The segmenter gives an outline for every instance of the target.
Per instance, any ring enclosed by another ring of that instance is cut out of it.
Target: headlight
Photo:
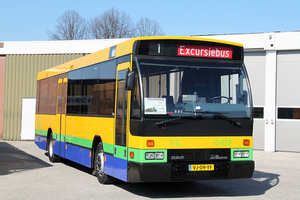
[[[242,158],[249,158],[249,151],[242,151]]]
[[[147,152],[149,153],[145,153],[145,159],[148,160],[163,160],[164,158],[164,153],[162,152]]]
[[[164,158],[164,153],[162,152],[157,152],[159,153],[155,153],[155,159],[158,160],[163,160]]]
[[[234,158],[241,158],[241,152],[239,151],[235,151],[234,154]]]
[[[149,153],[146,153],[145,155],[145,159],[148,160],[154,160],[154,157],[155,153],[151,153],[153,152]]]
[[[234,151],[234,156],[233,154],[234,158],[249,158],[249,151]]]

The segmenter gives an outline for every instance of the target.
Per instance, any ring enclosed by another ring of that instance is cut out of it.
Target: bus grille
[[[230,161],[230,149],[174,149],[168,150],[168,162],[196,162],[198,161],[203,162],[208,161],[212,162],[223,161]]]

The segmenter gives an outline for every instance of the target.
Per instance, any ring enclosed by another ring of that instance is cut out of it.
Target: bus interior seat
[[[173,101],[173,96],[165,96],[165,95],[161,97],[166,99],[167,112],[173,112],[175,108],[174,99]]]

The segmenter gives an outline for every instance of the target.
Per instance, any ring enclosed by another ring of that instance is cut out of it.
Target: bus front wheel
[[[95,155],[95,161],[94,166],[97,178],[100,183],[105,184],[113,183],[114,182],[114,178],[104,173],[104,156],[103,145],[101,141],[97,146],[97,149]]]
[[[51,132],[48,139],[48,152],[49,160],[52,162],[56,162],[60,160],[60,158],[54,154],[53,143],[53,137]]]

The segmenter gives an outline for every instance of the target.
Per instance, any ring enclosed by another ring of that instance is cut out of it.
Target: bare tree
[[[89,38],[98,39],[122,38],[124,38],[129,37],[127,38],[133,37],[135,32],[133,26],[132,20],[131,20],[130,16],[123,12],[120,13],[117,9],[113,8],[112,8],[108,11],[107,11],[101,15],[96,17],[92,18],[89,23]]]
[[[55,26],[55,30],[54,32],[48,31],[50,30],[47,31],[49,36],[51,40],[74,40],[85,39],[87,34],[86,29],[86,24],[85,19],[80,16],[76,11],[70,10],[64,13],[61,17],[57,19],[57,25]]]
[[[140,19],[136,24],[136,28],[137,36],[160,36],[164,35],[163,31],[161,27],[158,23],[158,22],[154,20],[150,20],[149,18],[140,18]]]

